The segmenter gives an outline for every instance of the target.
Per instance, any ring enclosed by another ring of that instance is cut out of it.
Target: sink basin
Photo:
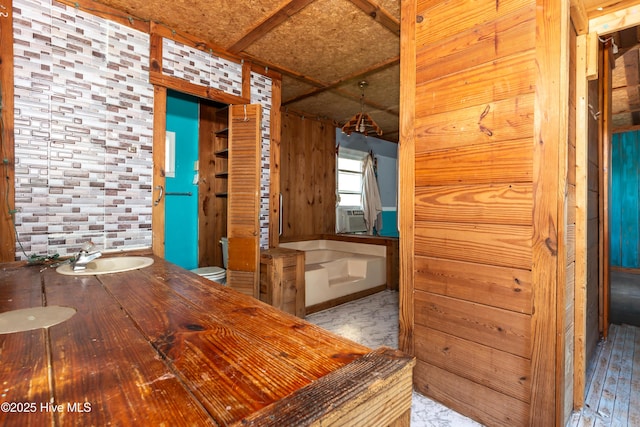
[[[0,334],[4,334],[27,331],[42,328],[47,328],[67,320],[74,315],[76,311],[74,308],[58,306],[46,306],[44,307],[33,307],[0,313]]]
[[[153,258],[137,256],[121,256],[117,257],[110,257],[100,258],[88,263],[85,270],[73,271],[71,264],[66,264],[59,266],[56,270],[59,274],[76,276],[105,274],[129,271],[146,267],[152,265],[154,261]]]

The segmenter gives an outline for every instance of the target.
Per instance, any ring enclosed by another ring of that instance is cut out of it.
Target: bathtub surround
[[[282,243],[281,247],[305,252],[305,303],[308,314],[317,311],[336,301],[340,301],[347,297],[355,294],[359,296],[376,292],[386,288],[386,250],[384,246],[361,243],[332,240],[306,240],[306,241]]]
[[[96,16],[79,8],[45,0],[15,0],[14,10],[15,152],[16,222],[19,239],[27,253],[68,255],[74,253],[84,241],[91,240],[102,250],[125,250],[151,246],[153,99],[153,87],[149,82],[149,34],[111,20]],[[163,44],[165,72],[188,81],[236,95],[241,89],[241,64],[165,38]],[[271,78],[251,72],[251,101],[263,106],[262,133],[261,233],[259,242],[263,248],[268,245]],[[23,259],[22,251],[16,248],[16,259]]]

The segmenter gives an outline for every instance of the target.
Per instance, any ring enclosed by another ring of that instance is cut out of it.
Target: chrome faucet
[[[92,242],[86,242],[83,246],[79,252],[75,257],[71,264],[73,271],[78,271],[85,270],[88,263],[102,256],[101,252],[97,250],[92,252],[94,245]]]

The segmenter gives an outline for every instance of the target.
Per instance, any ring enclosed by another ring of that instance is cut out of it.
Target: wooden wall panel
[[[531,298],[531,271],[527,269],[521,269],[509,268],[491,265],[476,264],[458,261],[418,256],[415,260],[415,289],[436,294],[522,313],[531,314],[533,305]]]
[[[417,22],[421,17],[417,12],[417,1],[401,1],[402,10],[401,15],[400,53],[402,66],[400,72],[400,141],[398,152],[399,169],[398,174],[398,193],[399,207],[398,211],[400,240],[399,245],[400,254],[399,283],[399,332],[398,343],[401,350],[409,354],[413,354],[416,337],[414,333],[414,255],[415,241],[414,237],[415,181],[415,173],[416,113],[415,109],[416,99],[415,93],[416,85],[416,30]],[[417,372],[414,368],[414,380],[417,380]]]
[[[283,113],[282,118],[281,155],[281,190],[283,197],[283,208],[281,213],[283,220],[282,238],[320,234],[335,234],[335,228],[336,172],[335,159],[335,127],[329,123],[307,118],[291,113]]]
[[[530,426],[562,425],[563,382],[564,318],[564,291],[566,271],[564,236],[566,231],[563,223],[566,213],[564,193],[566,187],[569,93],[569,3],[552,0],[537,0],[535,57],[536,73],[534,84],[536,92],[536,100],[534,104],[533,151],[533,175],[534,197],[532,253],[532,269],[534,285],[533,297],[535,308],[531,320],[531,330],[532,395],[530,411]]]
[[[515,54],[523,50],[528,50],[534,47],[534,39],[531,35],[535,30],[535,19],[533,11],[533,5],[529,4],[515,10],[511,13],[504,13],[504,8],[496,8],[496,20],[476,28],[458,33],[453,37],[442,39],[439,43],[422,45],[418,52],[419,56],[416,67],[422,78],[426,80],[430,80],[441,75],[443,67],[449,75],[473,67],[484,62],[484,56],[487,51],[493,51],[496,58],[501,58]],[[460,45],[467,45],[468,49],[460,50]],[[449,25],[448,30],[453,29],[454,25]]]
[[[428,395],[434,399],[457,411],[477,420],[483,420],[483,425],[496,426],[528,426],[529,403],[523,401],[452,373],[446,369],[442,369],[418,359],[414,372],[414,383],[419,390],[428,390]]]
[[[498,138],[505,141],[522,139],[530,136],[530,130],[533,123],[533,106],[534,96],[530,92],[523,95],[460,109],[453,112],[438,113],[421,116],[416,120],[415,131],[421,142],[420,147],[422,151],[433,151],[489,142]]]
[[[455,38],[471,29],[479,31],[488,26],[490,27],[503,16],[515,13],[526,13],[530,18],[534,13],[531,2],[524,0],[509,0],[501,1],[498,8],[494,2],[477,2],[473,8],[468,8],[464,0],[459,0],[453,3],[446,3],[436,0],[420,0],[418,4],[418,14],[426,19],[423,22],[424,26],[429,28],[429,31],[419,31],[416,35],[417,46],[436,44],[442,40]],[[480,52],[484,55],[494,51],[495,47],[490,44]],[[480,41],[476,40],[471,43],[466,43],[462,40],[457,43],[457,47],[473,45]],[[489,40],[494,41],[500,34],[489,34]]]
[[[515,183],[513,184],[454,185],[442,186],[430,186],[416,188],[415,213],[416,220],[450,221],[450,222],[475,223],[480,222],[498,224],[531,225],[532,201],[531,197],[532,191],[530,184]]]
[[[415,255],[420,256],[425,256],[516,268],[529,269],[531,261],[531,227],[487,224],[472,224],[433,222],[422,222],[416,223],[416,230],[415,234],[416,244]]]
[[[441,78],[429,81],[424,81],[424,77],[419,73],[417,74],[416,103],[416,111],[426,115],[448,111],[456,111],[462,107],[485,104],[527,93],[531,93],[531,82],[535,74],[534,57],[533,51],[524,51],[516,55],[483,64],[467,70],[463,73],[458,73],[447,75]],[[503,84],[508,80],[509,84]]]
[[[568,305],[557,306],[558,280],[562,287],[562,303],[570,294],[566,284],[574,278],[571,264],[576,256],[557,252],[575,249],[575,216],[564,204],[575,204],[574,176],[569,176],[567,163],[559,176],[559,164],[576,152],[567,142],[568,78],[559,78],[562,71],[568,75],[568,50],[560,35],[568,23],[568,9],[550,1],[508,0],[498,4],[489,0],[476,1],[471,8],[465,1],[444,2],[421,0],[412,8],[403,2],[403,15],[416,14],[416,22],[401,27],[406,41],[415,35],[415,45],[401,53],[403,64],[415,64],[415,73],[405,75],[416,91],[405,90],[407,117],[400,117],[406,128],[401,139],[400,156],[411,170],[402,176],[411,177],[412,197],[402,197],[401,211],[413,213],[402,217],[401,237],[410,241],[402,250],[412,249],[411,259],[402,262],[401,290],[413,293],[412,307],[401,308],[401,331],[413,330],[412,341],[402,347],[415,350],[418,360],[414,374],[416,389],[487,425],[552,425],[557,415],[556,384],[567,372],[556,367],[556,356],[562,356],[561,368],[565,366],[565,348],[558,352],[556,328],[562,328],[561,344],[573,328],[565,323]],[[568,222],[559,225],[558,216]],[[508,368],[497,374],[498,366]]]
[[[416,333],[425,338],[416,343],[416,351],[415,356],[421,360],[487,387],[515,397],[527,403],[530,397],[530,362],[525,358],[484,345],[456,337],[446,333],[420,325],[416,325]],[[474,354],[474,358],[469,358],[468,354]]]
[[[415,296],[416,313],[415,317],[416,325],[422,325],[431,329],[435,329],[450,335],[517,355],[526,358],[530,355],[530,344],[531,333],[530,316],[496,308],[428,293],[419,292]],[[425,341],[425,337],[421,336],[421,341]],[[471,353],[466,356],[470,357]]]
[[[416,185],[420,187],[428,185],[452,185],[464,183],[482,184],[495,183],[530,182],[532,166],[531,149],[531,141],[527,139],[489,144],[474,145],[449,151],[443,150],[421,154],[417,148],[416,159]]]

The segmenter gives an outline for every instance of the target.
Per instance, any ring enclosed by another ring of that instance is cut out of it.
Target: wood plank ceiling
[[[369,83],[365,90],[365,109],[383,130],[382,138],[397,142],[399,121],[399,62],[400,0],[124,0],[97,0],[102,3],[142,19],[152,20],[202,39],[225,50],[282,73],[283,107],[306,115],[329,119],[339,127],[361,110],[359,81],[365,80]],[[613,106],[614,131],[640,126],[640,86],[638,45],[640,38],[638,29],[633,27],[606,36],[613,37],[619,50],[614,71]],[[640,0],[571,0],[572,8],[578,5],[589,19],[639,4]]]
[[[399,111],[399,62],[400,0],[144,0],[99,0],[99,2],[139,18],[159,22],[173,29],[193,35],[225,50],[282,73],[282,104],[285,109],[331,120],[339,127],[361,110],[359,81],[365,80],[369,83],[365,90],[365,109],[384,131],[381,138],[393,141],[398,141]]]

